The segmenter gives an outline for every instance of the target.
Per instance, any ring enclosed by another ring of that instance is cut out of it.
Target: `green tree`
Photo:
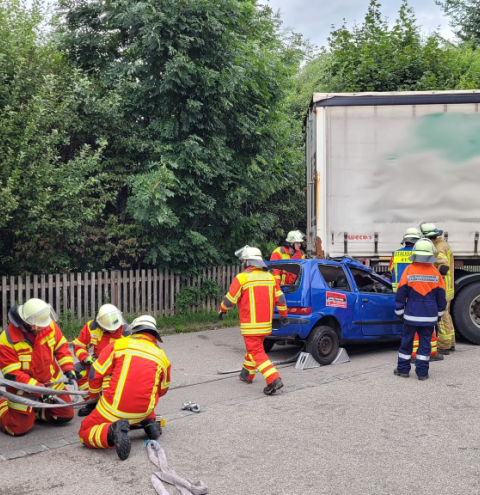
[[[147,0],[140,2],[130,0],[104,1],[61,0],[61,45],[72,62],[92,76],[106,95],[112,90],[121,97],[121,126],[108,132],[108,144],[104,151],[106,170],[117,170],[118,192],[128,198],[121,224],[131,226],[148,251],[144,262],[185,272],[198,270],[204,265],[229,261],[234,250],[247,242],[262,244],[277,236],[287,218],[295,226],[302,214],[303,161],[298,144],[299,126],[290,114],[284,99],[303,55],[302,39],[293,33],[281,34],[279,20],[270,9],[254,0]]]
[[[43,27],[45,15],[38,0],[29,9],[19,0],[0,1],[0,262],[0,271],[11,275],[25,271],[50,271],[80,267],[85,249],[85,229],[96,220],[109,198],[102,183],[104,176],[101,165],[102,153],[105,144],[100,135],[95,139],[95,121],[103,120],[105,115],[114,113],[118,102],[115,98],[98,98],[94,87],[80,71],[71,69],[64,61]],[[88,127],[88,139],[81,139]]]
[[[472,41],[473,45],[476,46],[480,43],[480,0],[435,0],[436,4],[442,7],[446,15],[448,15],[451,19],[450,24],[457,36],[463,41]]]

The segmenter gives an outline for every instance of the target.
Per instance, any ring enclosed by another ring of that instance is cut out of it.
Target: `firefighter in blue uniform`
[[[404,333],[399,351],[397,368],[393,371],[395,375],[408,378],[411,367],[411,358],[415,333],[418,333],[419,343],[416,359],[416,373],[419,380],[426,380],[429,376],[429,364],[431,349],[431,337],[435,326],[441,319],[444,314],[447,305],[445,288],[445,284],[439,271],[432,264],[436,262],[433,243],[428,239],[419,239],[413,249],[413,254],[410,258],[411,263],[404,271],[398,285],[395,300],[395,314],[398,319],[404,321]]]
[[[412,262],[410,259],[415,243],[422,237],[420,229],[416,227],[411,227],[406,230],[402,242],[405,247],[400,248],[392,253],[389,269],[392,275],[392,290],[396,293],[402,275],[404,271]],[[436,332],[433,332],[431,342],[432,351],[431,352],[430,361],[439,361],[444,360],[444,356],[437,351],[437,339]],[[418,334],[414,340],[414,343],[412,359],[416,359],[416,352],[419,344]]]

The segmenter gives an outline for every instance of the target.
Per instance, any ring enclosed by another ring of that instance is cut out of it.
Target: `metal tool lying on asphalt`
[[[200,411],[200,407],[197,403],[193,403],[190,401],[185,403],[182,406],[182,410],[189,410],[193,412],[199,413],[201,410]]]
[[[160,471],[154,473],[151,478],[152,483],[158,495],[170,495],[161,481],[174,485],[179,490],[182,495],[204,495],[209,493],[208,487],[202,482],[193,483],[181,477],[172,469],[168,467],[165,451],[157,441],[153,440],[149,440],[146,442],[148,458]]]
[[[8,400],[31,407],[38,409],[49,409],[63,407],[80,407],[97,400],[82,401],[79,399],[89,393],[85,391],[79,391],[76,382],[73,382],[74,391],[64,390],[59,390],[47,387],[40,387],[17,382],[0,378],[0,386],[5,387],[12,387],[27,393],[32,394],[27,396],[14,394],[0,390],[0,397],[4,397]],[[58,396],[67,395],[73,396],[72,402],[66,403]],[[61,380],[49,383],[46,385],[54,385],[62,383],[68,384],[68,380]],[[44,402],[41,396],[48,397],[48,402]]]

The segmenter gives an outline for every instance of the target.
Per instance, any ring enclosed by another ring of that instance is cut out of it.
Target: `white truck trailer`
[[[480,344],[480,257],[479,250],[480,220],[480,90],[419,92],[314,94],[305,121],[307,174],[307,252],[314,256],[332,258],[346,256],[356,258],[380,271],[385,271],[393,251],[400,248],[404,230],[425,221],[435,223],[451,246],[455,257],[455,295],[452,311],[456,330],[473,343]]]

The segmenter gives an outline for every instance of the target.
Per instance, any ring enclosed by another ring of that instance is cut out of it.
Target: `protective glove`
[[[93,357],[92,356],[88,356],[81,362],[85,365],[92,365],[94,362],[95,361]]]
[[[444,316],[439,316],[438,319],[438,323],[440,323],[443,317]]]
[[[404,315],[396,315],[396,319],[401,322],[405,321],[404,320]]]
[[[443,278],[449,271],[449,266],[443,265],[441,265],[438,269]]]
[[[219,311],[218,315],[218,319],[220,320],[224,320],[223,319],[225,313],[221,311]]]
[[[41,401],[44,403],[51,404],[55,403],[55,400],[53,395],[41,395]]]
[[[68,382],[68,384],[73,384],[73,382],[77,380],[76,375],[73,371],[68,371],[66,372],[65,373],[65,377],[67,378]]]
[[[282,317],[281,316],[280,321],[281,326],[287,326],[289,323],[289,318],[287,317]]]

